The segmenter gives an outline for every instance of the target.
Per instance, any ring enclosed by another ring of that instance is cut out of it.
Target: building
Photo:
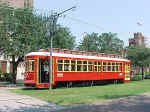
[[[146,37],[143,36],[142,33],[138,32],[136,33],[134,33],[134,37],[129,39],[129,46],[138,46],[145,47],[146,45],[145,41]]]
[[[15,8],[33,8],[33,0],[0,0],[0,4],[5,4]],[[12,70],[12,66],[10,58],[2,55],[0,55],[0,72],[6,73],[10,73]],[[20,63],[18,68],[17,69],[17,79],[20,80],[24,79],[25,66],[24,66],[25,64],[24,63]]]
[[[13,7],[18,8],[33,8],[33,0],[0,0],[0,4],[6,4]]]
[[[134,33],[134,37],[129,39],[129,46],[142,47],[146,47],[146,37],[143,36],[141,32],[136,32],[138,33]],[[141,70],[139,66],[132,66],[132,70],[133,68],[134,73],[141,72]],[[144,69],[145,71],[150,72],[150,68],[149,67],[145,67]]]

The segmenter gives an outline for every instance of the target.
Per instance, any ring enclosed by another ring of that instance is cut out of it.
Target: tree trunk
[[[15,84],[16,84],[16,80],[17,70],[17,63],[15,61],[15,56],[13,54],[12,59],[13,70],[12,73],[12,83]]]
[[[142,80],[144,80],[144,66],[142,66]]]

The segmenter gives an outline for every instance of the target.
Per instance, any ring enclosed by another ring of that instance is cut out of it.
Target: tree
[[[121,40],[118,38],[116,33],[102,33],[99,37],[99,41],[100,51],[105,53],[120,54],[122,53],[123,46],[124,44],[123,40]]]
[[[122,50],[124,44],[122,40],[120,40],[117,36],[117,34],[113,33],[103,33],[100,35],[96,34],[98,33],[93,33],[91,34],[86,34],[83,38],[82,42],[79,44],[78,49],[81,50],[95,52],[113,53],[114,54],[121,54],[121,50]]]
[[[98,46],[99,48],[98,43],[98,38],[99,38],[97,33],[94,33],[90,34],[86,33],[86,34],[83,38],[83,39],[77,48],[78,50],[85,51],[94,52],[99,51],[99,49]]]
[[[52,21],[48,18],[52,15],[48,16],[44,16],[36,13],[29,9],[15,9],[11,7],[5,6],[0,6],[0,32],[0,52],[10,57],[12,61],[11,61],[13,65],[13,78],[12,82],[15,83],[16,83],[16,78],[17,68],[18,64],[22,61],[24,61],[24,55],[29,52],[34,51],[36,51],[40,49],[44,49],[49,47],[50,41],[49,37],[47,37],[47,22],[51,22]],[[54,43],[53,45],[59,48],[65,48],[72,49],[74,46],[75,37],[70,33],[69,29],[66,28],[59,25],[57,26],[59,26],[57,31],[55,33]],[[62,39],[60,42],[59,39]],[[69,43],[67,42],[72,41]],[[61,36],[63,37],[58,37]]]
[[[149,66],[150,62],[150,48],[142,47],[128,47],[127,50],[127,58],[131,60],[132,65],[138,66],[141,67],[142,75],[142,80],[144,77],[144,68],[145,66]]]
[[[70,49],[71,50],[75,48],[75,41],[76,37],[72,35],[69,29],[70,28],[59,26],[61,25],[57,25],[56,34],[54,35],[53,42],[53,47],[55,48],[66,49]]]

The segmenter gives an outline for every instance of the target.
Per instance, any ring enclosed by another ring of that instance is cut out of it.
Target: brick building
[[[129,46],[140,46],[145,47],[146,46],[145,41],[146,37],[143,36],[142,33],[138,32],[136,33],[134,33],[134,37],[129,39]]]
[[[146,42],[145,44],[146,37],[143,36],[141,32],[136,32],[138,33],[134,33],[134,37],[129,39],[129,46],[142,47],[146,47]],[[140,67],[136,66],[132,66],[132,68],[134,72],[134,73],[141,72],[141,71]],[[148,72],[150,72],[150,68],[149,67],[145,67],[144,70]]]
[[[6,4],[13,7],[18,8],[33,8],[33,0],[0,0],[0,4]]]

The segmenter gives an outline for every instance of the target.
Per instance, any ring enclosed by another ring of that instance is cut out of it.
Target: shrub
[[[142,73],[140,72],[138,72],[134,75],[142,75]]]
[[[142,75],[133,75],[132,79],[130,80],[134,81],[138,81],[142,80]]]
[[[149,76],[150,74],[150,72],[144,72],[145,76],[149,75],[147,76]]]
[[[12,80],[12,73],[4,73],[3,76],[4,74],[5,81],[7,81],[11,82]]]
[[[2,73],[1,76],[3,77],[0,77],[0,81],[4,81],[11,82],[12,80],[12,73]]]

